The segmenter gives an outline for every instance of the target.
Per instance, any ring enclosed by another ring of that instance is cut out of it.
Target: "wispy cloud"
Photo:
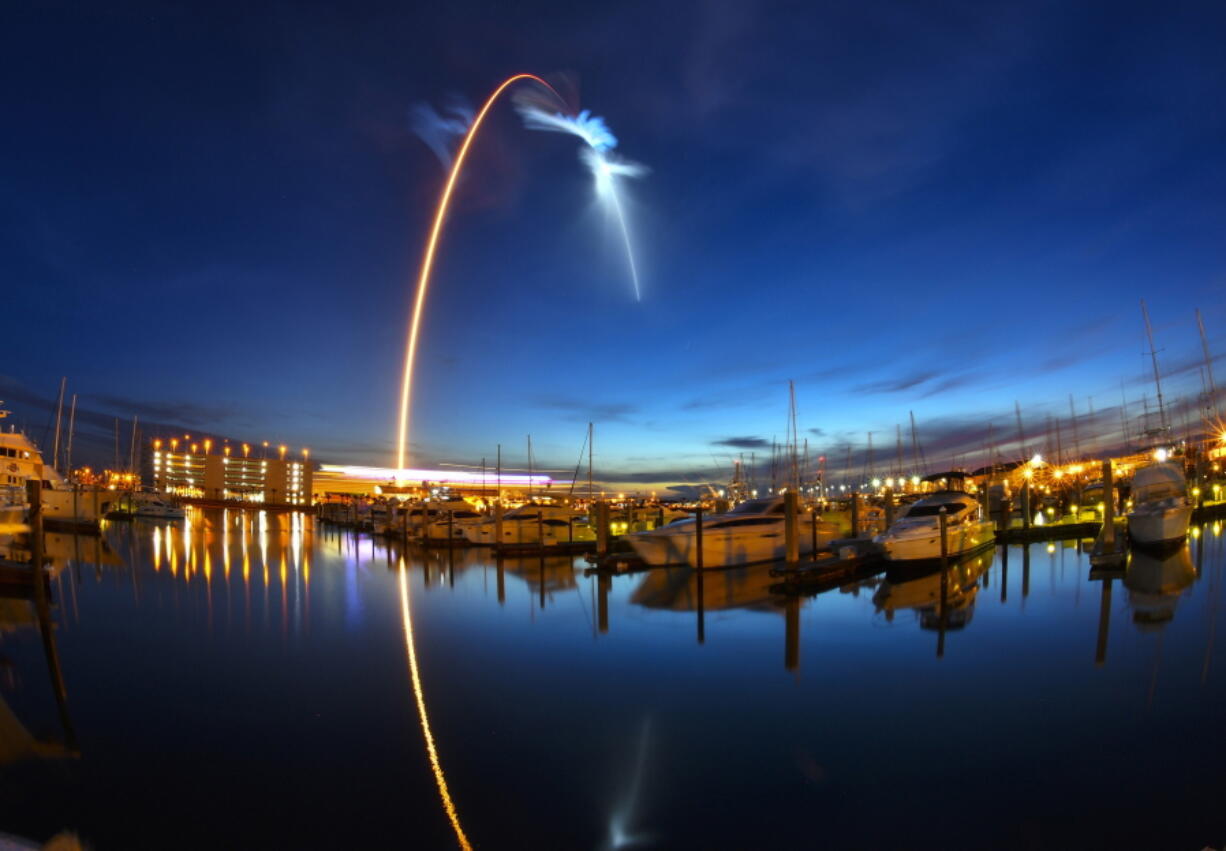
[[[618,402],[594,403],[592,401],[559,394],[545,394],[534,397],[533,403],[536,407],[560,412],[568,421],[606,423],[613,422],[630,422],[633,416],[639,412],[639,406],[630,403]]]
[[[907,391],[933,379],[938,374],[933,371],[920,371],[897,378],[892,378],[859,384],[852,388],[855,393],[880,394],[899,393]]]
[[[738,449],[760,449],[769,448],[771,445],[770,441],[760,437],[752,436],[731,436],[712,441],[712,445]]]

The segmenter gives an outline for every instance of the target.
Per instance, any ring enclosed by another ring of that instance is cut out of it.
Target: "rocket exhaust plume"
[[[417,104],[410,109],[409,122],[413,130],[437,157],[444,168],[450,168],[452,164],[451,148],[454,139],[466,133],[473,121],[474,113],[471,107],[460,98],[455,98],[440,112],[435,110],[431,105],[423,103]]]
[[[618,186],[618,178],[637,178],[649,173],[645,166],[618,158],[611,153],[619,142],[603,119],[584,110],[575,115],[562,114],[540,98],[526,92],[515,98],[516,106],[528,129],[566,133],[576,136],[588,146],[580,151],[580,159],[593,175],[597,197],[612,213],[618,224],[626,250],[627,262],[633,285],[636,301],[641,301],[640,283],[630,234]]]

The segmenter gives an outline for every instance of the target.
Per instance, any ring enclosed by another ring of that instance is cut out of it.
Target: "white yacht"
[[[946,517],[946,556],[951,558],[970,553],[995,542],[995,527],[974,497],[960,490],[937,491],[917,501],[882,534],[875,537],[874,542],[882,547],[886,558],[891,561],[916,561],[941,558],[940,516],[943,509]]]
[[[702,530],[703,568],[734,567],[786,558],[785,508],[783,495],[745,501],[726,513],[704,518]],[[627,540],[641,560],[649,566],[684,564],[698,567],[695,518],[687,518],[653,530],[628,535]],[[836,525],[814,517],[809,511],[797,515],[798,551],[803,558],[822,548],[840,535]]]
[[[1185,538],[1193,509],[1186,496],[1186,482],[1182,471],[1177,463],[1163,462],[1139,469],[1134,475],[1131,488],[1132,508],[1127,515],[1130,540],[1135,544],[1155,546],[1175,543]]]
[[[435,514],[425,528],[422,537],[429,542],[443,542],[450,541],[468,544],[464,529],[479,526],[487,517],[465,501],[462,506],[448,509]]]
[[[144,489],[126,494],[120,504],[119,511],[125,511],[134,517],[157,519],[182,519],[186,517],[186,509],[171,496],[150,488]]]
[[[506,512],[502,519],[502,536],[498,539],[496,518],[488,514],[480,522],[464,526],[463,534],[470,543],[481,545],[522,546],[555,546],[562,544],[594,541],[597,535],[586,514],[564,505],[548,505],[528,503]]]
[[[95,525],[114,505],[118,505],[121,495],[117,492],[71,485],[63,479],[55,469],[45,464],[39,450],[27,436],[15,431],[0,432],[0,487],[17,487],[24,490],[29,479],[42,480],[43,517],[52,524]]]

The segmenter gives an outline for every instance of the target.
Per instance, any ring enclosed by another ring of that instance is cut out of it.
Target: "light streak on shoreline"
[[[519,73],[507,78],[491,93],[475,116],[462,140],[439,199],[419,273],[405,357],[400,404],[397,469],[405,469],[409,429],[409,413],[413,370],[420,324],[427,289],[439,238],[457,180],[473,140],[488,112],[504,91],[517,82],[531,80],[545,87],[561,101],[560,95],[543,78],[527,73]]]
[[[430,727],[415,650],[408,587],[407,570],[403,557],[399,562],[399,584],[401,611],[412,684],[421,726],[431,766],[445,812],[456,834],[460,847],[466,851],[471,851],[472,847],[461,826],[456,808],[450,794]]]
[[[354,478],[429,482],[435,484],[472,484],[483,483],[492,478],[493,474],[459,470],[445,470],[396,469],[348,465],[325,465],[320,466],[320,472],[334,473]],[[523,486],[546,487],[552,484],[560,484],[547,475],[539,475],[509,474],[504,472],[501,476],[501,482],[506,486],[514,487]]]

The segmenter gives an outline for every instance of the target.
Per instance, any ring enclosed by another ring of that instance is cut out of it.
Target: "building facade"
[[[197,451],[178,452],[176,447],[165,449],[155,440],[153,455],[153,480],[159,490],[189,498],[285,505],[309,505],[311,501],[312,471],[307,460],[278,457],[253,458],[248,456],[236,457],[225,451],[220,453],[200,452],[198,446],[188,447]]]

